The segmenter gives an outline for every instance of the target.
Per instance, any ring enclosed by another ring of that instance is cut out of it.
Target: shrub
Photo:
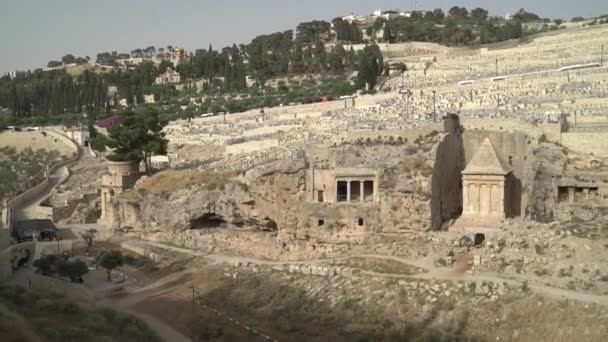
[[[106,146],[110,145],[109,144],[109,138],[102,134],[97,134],[96,136],[92,137],[91,138],[89,142],[90,145],[92,149],[99,152],[103,152],[106,151]]]

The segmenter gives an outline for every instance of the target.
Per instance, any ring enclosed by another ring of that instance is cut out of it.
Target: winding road
[[[41,218],[37,210],[41,203],[45,201],[59,185],[63,183],[69,176],[65,177],[64,169],[80,161],[84,152],[82,147],[75,143],[76,149],[76,159],[70,163],[58,168],[48,176],[49,183],[46,189],[38,195],[23,203],[20,206],[16,211],[16,220],[20,220],[37,219]]]

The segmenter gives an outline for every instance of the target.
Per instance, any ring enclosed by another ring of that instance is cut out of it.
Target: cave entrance
[[[266,222],[263,226],[263,230],[270,231],[276,231],[278,230],[278,226],[276,222],[270,218],[269,217],[265,217],[264,219]]]
[[[226,222],[223,217],[214,213],[207,213],[197,218],[190,220],[190,229],[199,229],[216,228],[220,227],[225,226]]]
[[[481,233],[476,233],[474,239],[474,246],[477,247],[481,247],[485,241],[485,234]]]

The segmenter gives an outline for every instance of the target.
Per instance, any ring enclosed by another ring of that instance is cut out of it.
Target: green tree
[[[357,86],[360,88],[364,88],[367,86],[370,90],[374,88],[376,84],[378,76],[382,75],[382,68],[384,64],[381,52],[377,45],[373,45],[369,46],[366,46],[360,54],[360,58],[357,79]]]
[[[513,19],[522,22],[540,21],[541,19],[539,16],[533,13],[525,11],[522,7],[521,9],[512,16]]]
[[[124,258],[121,252],[117,250],[113,250],[109,251],[102,251],[98,254],[97,259],[97,265],[105,269],[107,273],[107,277],[108,281],[111,281],[111,272],[117,267],[124,265]]]
[[[62,65],[62,62],[58,61],[56,61],[52,60],[54,61],[50,61],[47,63],[47,67],[52,68],[54,67],[58,67]]]
[[[477,23],[481,23],[487,20],[488,16],[488,11],[482,8],[475,8],[470,12],[471,19]]]
[[[167,153],[168,142],[163,131],[166,122],[160,120],[158,112],[152,107],[146,106],[136,111],[128,109],[121,114],[120,119],[120,124],[109,129],[110,141],[110,147],[114,148],[114,153],[107,158],[113,161],[126,161],[134,163],[144,162],[146,173],[151,174],[151,165],[150,160],[152,155],[163,155]]]
[[[62,57],[62,62],[65,64],[71,64],[76,62],[76,58],[72,54],[68,54]]]
[[[51,259],[46,256],[44,256],[39,259],[35,260],[33,264],[34,266],[42,275],[47,276],[51,275],[53,272],[54,265],[54,260]]]
[[[332,50],[328,56],[328,59],[330,70],[335,73],[339,73],[344,72],[345,67],[344,63],[346,56],[346,51],[342,45],[338,43]]]
[[[58,275],[64,277],[68,277],[72,282],[76,282],[81,280],[84,274],[88,273],[88,267],[84,261],[78,259],[78,260],[73,261],[59,260],[56,267]]]
[[[81,231],[81,236],[87,245],[86,249],[87,253],[92,246],[96,237],[97,237],[98,231],[95,229],[91,228],[82,233]]]
[[[173,63],[169,60],[162,60],[159,65],[158,67],[158,71],[161,73],[163,73],[169,68],[174,69],[174,67]]]

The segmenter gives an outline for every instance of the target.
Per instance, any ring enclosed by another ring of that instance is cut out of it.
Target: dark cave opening
[[[226,222],[223,217],[214,213],[207,213],[195,219],[190,220],[190,229],[200,229],[217,228],[225,226]]]

